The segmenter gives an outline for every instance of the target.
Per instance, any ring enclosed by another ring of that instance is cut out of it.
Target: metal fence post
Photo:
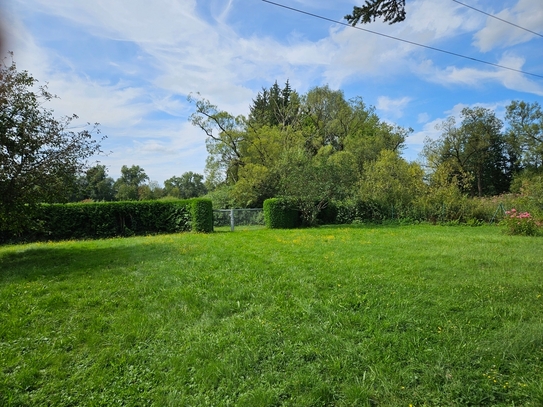
[[[233,233],[235,224],[234,215],[234,210],[232,207],[230,210],[230,220],[231,230]]]

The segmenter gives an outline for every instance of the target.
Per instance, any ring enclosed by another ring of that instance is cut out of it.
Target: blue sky
[[[18,69],[26,69],[61,98],[49,104],[58,116],[76,113],[82,126],[85,122],[100,122],[102,133],[108,136],[102,148],[112,153],[98,159],[108,167],[110,176],[118,178],[122,165],[141,165],[151,179],[159,182],[187,171],[203,173],[206,159],[205,135],[187,121],[194,108],[187,100],[187,94],[198,92],[221,109],[236,114],[246,114],[257,92],[277,81],[281,86],[287,79],[300,94],[320,84],[343,90],[347,98],[361,96],[368,105],[374,106],[381,119],[414,129],[403,155],[410,160],[416,159],[426,137],[435,137],[440,133],[434,127],[449,116],[457,116],[463,107],[478,105],[494,109],[501,118],[510,100],[543,101],[543,79],[506,70],[425,49],[294,12],[257,0],[4,0],[0,4],[8,50],[13,50]],[[407,21],[390,26],[379,21],[362,27],[375,31],[543,76],[543,38],[490,18],[450,0],[407,0]],[[462,2],[539,33],[543,33],[543,0],[463,0]],[[364,0],[276,0],[282,4],[339,21]]]

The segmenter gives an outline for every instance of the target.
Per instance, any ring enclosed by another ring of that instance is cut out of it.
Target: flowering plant
[[[534,236],[538,234],[541,227],[542,226],[540,222],[536,221],[529,212],[519,212],[514,208],[509,211],[505,211],[505,216],[501,223],[503,225],[506,227],[506,233],[514,235]]]

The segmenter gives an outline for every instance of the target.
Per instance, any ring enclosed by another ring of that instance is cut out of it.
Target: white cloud
[[[412,99],[408,97],[404,97],[396,99],[391,98],[384,96],[380,96],[377,100],[376,109],[380,110],[393,117],[400,118],[403,114],[403,110],[408,104]]]
[[[532,80],[526,75],[510,70],[501,68],[481,69],[476,67],[464,68],[458,68],[454,66],[450,66],[443,69],[434,65],[431,61],[426,61],[418,66],[418,70],[420,75],[425,77],[428,81],[441,84],[446,86],[461,85],[467,88],[479,88],[484,86],[489,83],[499,83],[505,88],[521,92],[531,93],[536,95],[543,96],[543,86],[537,82]],[[518,70],[523,70],[524,59],[509,53],[505,53],[496,64],[506,67]]]
[[[198,91],[221,109],[236,114],[246,114],[250,103],[262,86],[269,86],[276,80],[282,85],[288,78],[293,88],[303,93],[313,86],[327,83],[336,90],[355,83],[358,94],[366,99],[370,91],[380,110],[393,119],[400,118],[411,98],[376,97],[385,94],[417,94],[417,105],[422,106],[424,97],[437,101],[441,96],[418,96],[414,83],[441,91],[464,89],[471,91],[497,87],[542,95],[543,87],[520,74],[472,64],[467,68],[456,68],[457,59],[447,59],[448,67],[441,62],[441,55],[418,47],[358,30],[296,15],[284,14],[299,24],[283,27],[282,14],[290,12],[268,5],[262,7],[263,13],[269,13],[270,27],[252,31],[244,7],[250,0],[158,0],[151,2],[140,0],[12,0],[13,9],[19,11],[9,22],[14,28],[10,37],[21,51],[15,53],[18,65],[30,70],[37,78],[48,81],[51,91],[62,97],[53,104],[57,114],[79,113],[81,119],[102,122],[104,133],[113,135],[107,142],[114,154],[107,158],[112,170],[118,171],[128,159],[145,168],[151,178],[160,180],[182,173],[188,162],[195,166],[191,169],[202,173],[205,160],[204,135],[185,120],[194,108],[184,100],[187,94]],[[408,3],[408,19],[401,24],[391,25],[379,23],[361,27],[413,41],[445,48],[481,28],[487,20],[482,16],[447,0],[414,0]],[[45,21],[50,17],[66,26],[66,38],[76,42],[75,34],[103,44],[114,44],[125,51],[124,44],[132,50],[129,57],[101,50],[86,57],[74,56],[42,38],[39,31],[22,23],[29,14]],[[292,0],[293,5],[324,15],[341,17],[351,11],[353,2],[349,0]],[[408,139],[408,145],[415,145],[423,134],[432,134],[430,118],[440,115],[425,105],[417,120],[425,126]],[[499,62],[521,68],[525,60],[508,50]],[[500,34],[486,34],[483,28],[480,35],[491,47],[504,37]],[[520,5],[526,9],[540,0],[520,0],[511,12],[520,17]]]
[[[408,5],[409,16],[405,22],[405,30],[401,33],[404,37],[408,36],[415,41],[424,41],[426,42],[440,40],[457,36],[462,33],[469,32],[474,30],[481,26],[483,19],[479,14],[470,13],[459,5],[453,3],[449,0],[417,0]],[[416,38],[411,34],[416,34]]]
[[[139,165],[146,170],[151,179],[161,182],[175,175],[180,175],[185,172],[191,171],[203,174],[205,165],[206,149],[204,141],[206,135],[201,131],[186,121],[167,124],[157,122],[152,122],[141,128],[133,129],[120,137],[106,139],[103,143],[103,149],[107,151],[114,151],[106,157],[100,157],[100,161],[108,166],[110,175],[114,178],[119,178],[121,165]]]
[[[425,123],[429,121],[430,119],[430,117],[428,113],[424,112],[419,114],[418,114],[417,118],[417,122],[420,123]]]
[[[497,47],[503,48],[522,43],[538,37],[526,31],[490,17],[488,17],[484,28],[477,32],[474,36],[474,45],[478,47],[483,53]],[[541,33],[541,29],[543,26],[543,9],[541,0],[519,0],[517,4],[511,9],[506,8],[495,14],[499,18],[528,29],[532,31]]]

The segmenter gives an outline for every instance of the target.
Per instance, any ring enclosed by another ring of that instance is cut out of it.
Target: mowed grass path
[[[326,227],[302,230],[264,230],[172,235],[93,241],[50,243],[0,247],[0,405],[5,406],[496,406],[543,406],[543,239],[505,236],[498,227],[447,227],[420,225],[403,227]]]

